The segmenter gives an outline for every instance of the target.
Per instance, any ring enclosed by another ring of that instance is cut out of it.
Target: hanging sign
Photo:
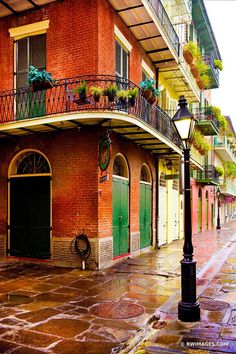
[[[110,138],[106,136],[101,141],[99,145],[99,166],[101,171],[105,171],[109,165],[111,154],[111,143]]]

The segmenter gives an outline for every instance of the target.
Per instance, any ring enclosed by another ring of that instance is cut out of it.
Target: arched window
[[[162,171],[160,175],[159,185],[163,187],[166,187],[166,184],[165,175]]]
[[[151,175],[149,167],[145,164],[143,164],[141,170],[140,177],[140,181],[150,183],[152,182],[151,177]]]
[[[11,164],[9,169],[10,175],[17,175],[38,174],[50,174],[51,170],[50,171],[50,166],[47,160],[44,155],[43,155],[37,151],[31,150],[27,150],[17,155],[13,160]]]
[[[129,176],[128,165],[126,160],[124,156],[120,154],[118,154],[115,158],[113,165],[113,175],[120,176],[120,177],[124,177],[128,178]]]

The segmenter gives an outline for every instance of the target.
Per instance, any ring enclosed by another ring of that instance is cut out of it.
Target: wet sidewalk
[[[0,353],[13,353],[32,354],[36,353],[91,354],[126,353],[139,351],[138,346],[141,342],[141,353],[175,353],[196,352],[184,345],[189,337],[198,338],[203,332],[224,339],[236,337],[232,329],[234,322],[236,325],[236,286],[236,253],[233,249],[236,239],[236,221],[232,221],[219,231],[211,230],[194,237],[195,259],[198,263],[198,294],[201,294],[201,300],[206,302],[205,306],[209,306],[205,300],[218,298],[227,304],[227,308],[218,311],[202,310],[202,321],[198,324],[185,325],[178,321],[176,312],[179,299],[180,277],[180,264],[183,241],[176,241],[160,249],[126,261],[112,268],[101,271],[85,271],[29,264],[9,261],[0,263]],[[150,321],[155,311],[160,317],[159,321]],[[146,337],[149,342],[143,342]]]

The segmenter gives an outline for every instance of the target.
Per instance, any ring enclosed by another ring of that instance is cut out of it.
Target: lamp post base
[[[185,303],[181,301],[180,301],[178,305],[178,319],[184,322],[192,322],[199,321],[200,319],[200,306],[198,302],[197,301],[194,303]]]

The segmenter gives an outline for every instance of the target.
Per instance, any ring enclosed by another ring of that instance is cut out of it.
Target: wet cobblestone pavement
[[[201,300],[211,299],[223,301],[230,304],[228,308],[218,311],[202,310],[202,322],[186,325],[176,320],[177,303],[179,299],[180,275],[180,267],[179,262],[182,257],[182,241],[176,241],[160,250],[144,254],[134,259],[130,259],[110,269],[98,271],[59,268],[11,261],[0,261],[0,353],[29,354],[40,353],[87,354],[126,353],[130,351],[148,353],[208,353],[209,349],[222,352],[221,348],[198,348],[202,351],[189,348],[185,343],[197,341],[201,338],[206,339],[215,338],[229,343],[228,348],[224,347],[225,352],[236,353],[236,273],[236,250],[232,251],[236,221],[227,224],[228,229],[217,231],[209,231],[194,237],[195,257],[198,263],[198,292]],[[157,309],[161,317],[159,321],[149,321]],[[151,338],[146,342],[142,342],[139,349],[136,344],[147,335]],[[95,305],[99,303],[103,303],[98,312]],[[223,268],[218,272],[222,264]]]

